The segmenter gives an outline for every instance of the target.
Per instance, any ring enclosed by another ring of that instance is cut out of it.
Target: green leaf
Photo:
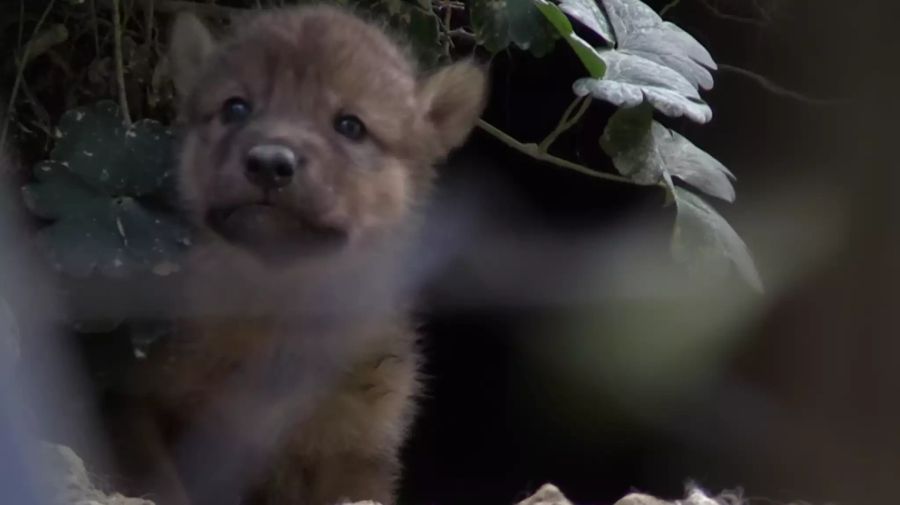
[[[512,44],[539,57],[547,54],[554,47],[557,30],[551,26],[531,0],[474,0],[468,4],[472,26],[477,42],[493,53],[502,51]]]
[[[148,269],[159,275],[166,275],[180,268],[174,260],[190,242],[187,228],[173,216],[152,211],[143,206],[135,199],[128,197],[121,197],[113,201],[117,229],[122,241],[132,258],[139,262],[144,269]]]
[[[60,219],[68,215],[75,215],[84,211],[99,200],[103,200],[108,198],[86,184],[77,176],[69,172],[65,165],[56,161],[48,160],[38,164],[34,169],[35,179],[40,182],[22,187],[22,196],[27,208],[37,216],[46,219]]]
[[[136,265],[128,256],[115,228],[114,221],[108,212],[108,206],[97,205],[84,210],[78,215],[58,221],[38,231],[38,243],[56,270],[76,278],[84,278],[98,272],[106,276],[121,278],[129,275],[136,269]]]
[[[560,8],[546,0],[534,0],[536,6],[556,30],[558,34],[562,36],[574,51],[588,71],[590,76],[596,78],[602,78],[606,71],[606,66],[599,54],[597,50],[592,47],[575,33],[572,25]]]
[[[615,36],[609,21],[596,2],[596,0],[561,0],[559,4],[560,9],[568,15],[577,20],[590,29],[612,44],[616,42]]]
[[[34,170],[34,182],[22,187],[22,196],[27,206],[36,216],[54,221],[39,231],[37,240],[56,269],[75,278],[98,274],[111,277],[124,277],[136,272],[151,272],[158,275],[168,275],[178,270],[181,254],[189,244],[188,230],[175,213],[160,205],[172,197],[172,135],[158,123],[142,121],[129,128],[124,126],[118,116],[118,108],[110,102],[100,102],[65,113],[59,127],[60,139],[51,153],[52,159],[38,163]]]
[[[715,69],[716,65],[708,51],[696,39],[676,25],[662,20],[658,14],[640,0],[602,0],[603,6],[613,30],[617,49],[624,53],[641,57],[675,70],[696,88],[710,89],[713,85],[713,78],[708,69]]]
[[[763,291],[763,284],[747,246],[725,219],[700,197],[683,188],[670,185],[677,208],[676,222],[672,240],[672,251],[675,259],[688,265],[695,271],[699,270],[707,274],[722,274],[734,266],[745,281],[758,291]]]
[[[717,160],[682,136],[652,119],[652,107],[645,105],[639,107],[621,109],[612,116],[600,141],[601,147],[612,159],[617,170],[639,184],[654,185],[665,179],[677,177],[707,194],[732,202],[736,195],[732,184],[733,174]]]
[[[190,243],[187,228],[173,216],[150,210],[130,197],[96,198],[76,212],[68,215],[39,231],[39,241],[51,262],[58,271],[77,278],[83,278],[98,273],[107,277],[122,278],[139,271],[167,275],[178,271],[182,253]]]
[[[695,87],[682,75],[670,68],[640,56],[624,53],[617,50],[599,52],[601,58],[606,62],[607,71],[603,79],[591,78],[577,79],[573,85],[573,91],[580,96],[590,95],[621,107],[635,107],[646,100],[662,113],[672,117],[685,116],[699,123],[705,123],[712,119],[712,110],[700,97]]]
[[[142,120],[128,127],[123,124],[118,106],[111,101],[103,101],[66,112],[58,125],[58,140],[50,155],[51,159],[64,164],[70,172],[78,176],[86,183],[107,195],[128,194],[138,196],[149,194],[160,190],[171,175],[171,132],[156,121]]]
[[[699,97],[698,88],[709,89],[715,84],[709,69],[715,69],[716,65],[709,53],[697,40],[676,25],[664,21],[648,6],[639,0],[601,0],[603,9],[592,0],[562,0],[559,6],[562,10],[608,41],[615,44],[615,49],[602,49],[598,51],[599,58],[603,60],[607,69],[605,75],[576,80],[572,88],[580,97],[588,94],[621,107],[633,107],[647,101],[664,114],[674,117],[685,116],[699,123],[707,123],[712,117],[712,109]],[[545,4],[547,0],[534,0]]]

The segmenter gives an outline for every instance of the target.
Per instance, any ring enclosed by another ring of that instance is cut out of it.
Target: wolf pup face
[[[181,103],[180,117],[185,126],[179,171],[180,189],[187,211],[194,224],[218,240],[262,257],[296,257],[341,246],[346,248],[363,237],[377,236],[406,222],[414,205],[424,197],[432,177],[432,164],[466,139],[483,107],[486,83],[484,72],[470,62],[455,63],[427,76],[420,76],[408,55],[379,29],[340,9],[319,6],[281,9],[258,14],[223,41],[217,43],[194,15],[180,14],[173,28],[170,60]]]

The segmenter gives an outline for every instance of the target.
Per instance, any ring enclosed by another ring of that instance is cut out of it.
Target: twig
[[[0,134],[0,150],[6,145],[6,138],[8,133],[14,107],[17,96],[22,80],[24,71],[25,63],[28,59],[32,43],[45,21],[54,6],[55,0],[50,0],[38,21],[26,46],[22,57],[22,61],[17,62],[17,71],[9,101],[5,111],[5,119],[2,131]]]
[[[155,4],[154,0],[149,0],[144,4],[145,28],[145,39],[144,44],[148,54],[153,41],[154,19],[154,10]]]
[[[17,51],[21,49],[23,40],[24,32],[25,6],[25,0],[20,0],[19,9],[18,29],[17,42]]]
[[[717,7],[713,5],[707,0],[701,0],[701,4],[715,16],[719,18],[744,24],[748,24],[758,26],[765,26],[772,21],[767,17],[763,20],[731,14],[722,11]]]
[[[749,70],[729,64],[718,64],[718,69],[730,72],[750,78],[767,91],[779,96],[805,103],[813,105],[836,105],[847,102],[845,100],[825,99],[810,97],[796,91],[788,89],[771,81],[771,80],[764,76]]]
[[[542,152],[537,144],[531,143],[526,144],[519,141],[483,120],[479,120],[478,125],[481,129],[517,151],[527,155],[534,159],[552,164],[562,168],[570,169],[579,173],[593,177],[622,183],[635,184],[634,182],[625,177],[603,172],[596,171],[587,167],[555,156],[545,152]]]
[[[31,90],[26,79],[23,79],[21,85],[21,89],[33,112],[37,119],[31,122],[46,135],[46,138],[52,138],[52,121],[50,115],[44,107],[42,106],[37,98]]]
[[[132,123],[128,106],[127,99],[124,76],[124,69],[122,49],[122,32],[120,6],[120,0],[113,0],[113,15],[114,37],[114,52],[116,71],[119,101],[124,123],[130,127]]]
[[[442,3],[448,8],[446,8],[443,20],[443,25],[445,30],[445,34],[443,44],[443,51],[445,55],[450,55],[450,49],[452,44],[452,40],[450,35],[451,31],[451,23],[452,19],[453,9],[449,8],[449,0]]]
[[[669,11],[679,5],[681,0],[672,0],[660,10],[658,14],[659,14],[660,17],[664,17]]]
[[[91,21],[92,29],[95,48],[95,58],[99,58],[100,56],[99,26],[98,21],[96,9],[95,0],[90,0],[89,9],[90,7]]]
[[[456,28],[458,29],[453,29],[448,31],[448,35],[453,38],[456,38],[468,41],[476,41],[475,34],[466,30],[461,28]]]
[[[539,148],[542,152],[546,152],[555,140],[563,133],[576,124],[587,110],[591,102],[591,98],[589,95],[584,97],[576,97],[573,101],[567,108],[563,114],[559,122],[552,132],[539,144]],[[580,102],[581,104],[577,111],[573,114],[574,109]]]

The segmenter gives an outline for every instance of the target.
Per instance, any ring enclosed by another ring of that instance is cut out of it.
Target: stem
[[[670,2],[661,9],[658,13],[660,17],[664,17],[668,12],[670,10],[674,8],[678,5],[679,5],[681,0],[673,0]]]
[[[24,33],[25,6],[25,0],[20,0],[19,9],[18,36],[17,34],[17,45],[16,47],[17,51],[21,49]]]
[[[746,69],[732,65],[726,64],[718,64],[719,70],[731,72],[751,79],[765,90],[775,95],[813,105],[837,105],[846,103],[846,100],[817,98],[807,96],[801,93],[784,87],[774,82],[762,75]]]
[[[552,132],[540,143],[539,148],[541,152],[546,152],[559,136],[577,123],[586,111],[592,101],[590,95],[583,97],[576,97],[573,101],[567,108],[563,114],[559,122]],[[573,115],[573,110],[580,101],[581,105],[577,112]]]
[[[153,42],[154,18],[154,9],[155,5],[154,0],[150,0],[144,4],[145,28],[145,39],[144,44],[148,54]]]
[[[531,143],[526,144],[521,142],[483,120],[479,119],[477,124],[481,129],[510,147],[521,153],[525,154],[534,159],[552,164],[562,168],[568,169],[593,177],[623,183],[636,184],[628,178],[621,176],[597,171],[584,166],[555,156],[541,150],[537,144]]]
[[[95,58],[100,58],[100,47],[99,26],[96,9],[95,0],[90,0],[91,22],[92,27],[95,50]]]
[[[120,7],[120,0],[113,0],[114,48],[114,52],[118,90],[120,106],[125,125],[130,127],[132,123],[128,107],[124,76],[124,70],[122,48],[122,31]]]
[[[443,21],[445,32],[445,36],[443,44],[443,51],[445,55],[449,55],[452,43],[451,32],[451,25],[453,9],[449,6],[449,0],[445,0],[444,3],[445,13]]]
[[[2,149],[5,145],[10,123],[11,123],[12,113],[21,83],[23,78],[24,68],[28,60],[33,41],[54,6],[55,0],[50,0],[38,21],[32,33],[32,35],[25,47],[21,60],[17,62],[17,71],[12,90],[6,110],[4,111],[5,119],[2,131],[0,134],[0,149]]]

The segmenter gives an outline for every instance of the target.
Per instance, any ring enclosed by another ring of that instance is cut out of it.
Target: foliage
[[[674,185],[674,176],[708,194],[731,202],[735,195],[730,179],[735,178],[722,164],[681,136],[653,120],[652,109],[671,117],[684,116],[696,122],[707,123],[712,117],[712,110],[699,96],[698,88],[709,89],[714,84],[710,70],[717,67],[706,49],[689,34],[661,17],[640,0],[591,0],[562,0],[558,6],[546,0],[535,0],[552,23],[562,11],[578,21],[608,42],[607,46],[593,49],[595,56],[604,62],[605,72],[598,76],[590,58],[580,56],[590,76],[574,81],[573,90],[579,96],[589,95],[622,107],[610,120],[600,142],[619,172],[632,183],[662,185],[676,203],[678,216],[673,236],[673,253],[677,259],[692,263],[695,268],[713,264],[723,259],[733,261],[739,272],[755,289],[762,290],[762,284],[745,244],[725,220],[697,195]],[[569,27],[556,21],[562,35],[570,36]],[[575,51],[588,53],[580,44]]]
[[[16,49],[0,72],[9,83],[8,115],[1,125],[0,145],[13,136],[47,156],[34,167],[33,180],[22,189],[27,208],[47,223],[38,236],[54,265],[66,276],[126,278],[137,273],[171,274],[178,271],[179,256],[189,244],[188,233],[172,208],[171,133],[164,125],[173,119],[173,99],[164,46],[165,29],[175,8],[191,7],[215,27],[224,27],[235,13],[288,2],[247,0],[174,2],[165,0],[43,0],[39,2],[0,0],[6,12],[20,13],[0,21],[0,42]],[[674,257],[702,271],[731,270],[732,265],[755,289],[762,286],[746,246],[725,220],[693,190],[730,202],[734,200],[733,176],[723,165],[682,136],[653,119],[655,113],[706,124],[713,112],[699,94],[713,86],[714,59],[694,37],[663,18],[639,0],[437,0],[334,0],[378,18],[407,38],[425,67],[478,51],[495,54],[515,47],[537,57],[547,56],[559,40],[566,42],[584,66],[584,74],[572,77],[573,101],[554,130],[540,143],[523,143],[482,120],[480,127],[511,147],[539,160],[607,180],[660,187],[676,205],[677,215],[672,243]],[[598,171],[548,153],[556,139],[579,121],[594,99],[618,106],[598,142],[619,174]]]
[[[53,221],[39,232],[39,241],[57,270],[74,277],[86,277],[94,273],[114,277],[123,277],[142,271],[150,271],[158,275],[168,275],[179,269],[177,256],[189,244],[188,231],[173,212],[158,208],[172,192],[171,132],[156,121],[142,120],[128,127],[124,125],[118,106],[111,101],[101,101],[91,106],[74,109],[63,116],[58,129],[58,139],[49,159],[38,163],[34,171],[34,182],[23,187],[22,192],[27,207],[38,217]]]

